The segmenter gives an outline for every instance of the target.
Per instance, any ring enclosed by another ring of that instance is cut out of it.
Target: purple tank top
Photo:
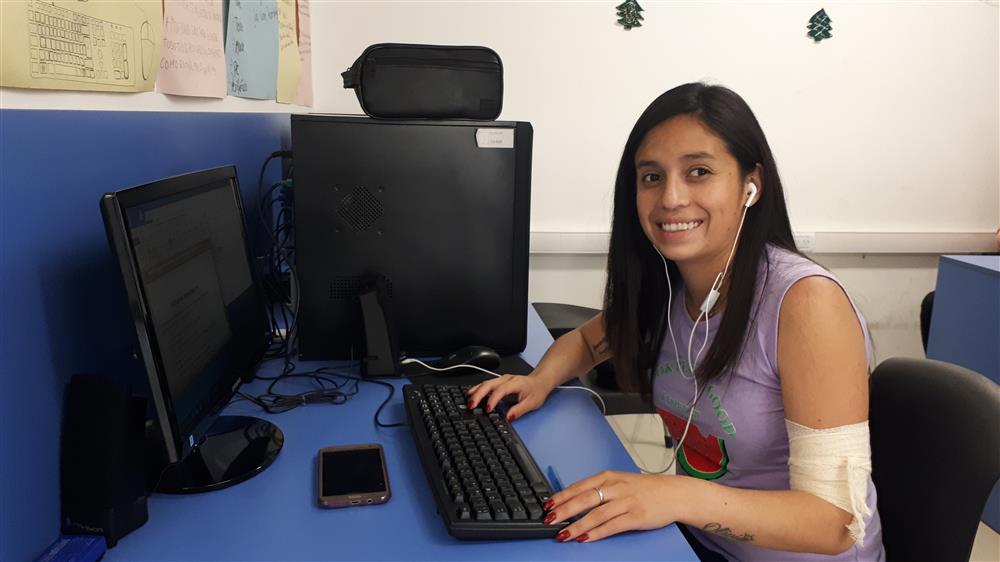
[[[762,262],[757,279],[757,295],[750,314],[756,309],[756,320],[748,330],[746,348],[732,372],[712,382],[701,392],[685,442],[677,456],[677,472],[738,488],[766,490],[789,490],[789,447],[780,381],[777,369],[777,334],[780,306],[787,291],[796,281],[809,276],[827,277],[840,284],[832,274],[813,262],[786,250],[769,246],[766,264]],[[679,374],[677,357],[668,331],[657,362],[653,384],[653,401],[676,443],[684,429],[695,389],[687,362],[688,341],[694,322],[685,309],[682,288],[674,287],[674,299],[670,311],[672,327],[684,372]],[[690,528],[703,544],[733,560],[802,561],[806,560],[883,561],[884,555],[874,486],[869,476],[867,498],[871,514],[866,520],[866,531],[863,546],[855,546],[836,556],[796,553],[768,549],[707,533],[695,528]],[[705,339],[705,323],[703,319],[694,335],[691,355],[692,361]],[[717,332],[720,319],[718,315],[708,320],[709,339],[706,352]],[[871,354],[867,329],[862,316],[854,307],[864,331],[868,358]]]

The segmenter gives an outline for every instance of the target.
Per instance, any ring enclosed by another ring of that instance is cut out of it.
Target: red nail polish
[[[581,535],[575,539],[577,543],[578,542],[585,542],[589,540],[589,535],[585,533],[586,534]]]
[[[568,540],[569,538],[569,531],[565,530],[564,530],[557,534],[556,539],[560,542],[564,542]]]
[[[512,414],[509,414],[507,417],[508,424],[516,420],[516,415]]]
[[[554,505],[554,500],[548,500],[543,506],[543,510],[547,511],[551,510]]]
[[[467,405],[467,407],[469,410],[473,410],[475,405],[474,405],[473,401],[470,400]]]
[[[493,411],[493,407],[489,405],[487,405],[486,408],[485,407],[487,413],[492,413]]]
[[[553,512],[549,512],[545,517],[543,521],[545,524],[549,524],[553,522],[557,515]]]

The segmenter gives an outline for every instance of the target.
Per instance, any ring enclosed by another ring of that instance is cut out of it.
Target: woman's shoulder
[[[778,246],[769,243],[766,247],[766,257],[772,268],[776,268],[780,270],[784,270],[803,267],[813,267],[825,270],[824,268],[807,257],[797,252]]]
[[[866,350],[868,344],[864,318],[857,309],[840,280],[831,272],[819,264],[796,252],[768,245],[767,258],[760,266],[760,288],[755,315],[760,344],[776,373],[777,365],[777,343],[779,318],[792,316],[796,318],[816,316],[817,311],[809,308],[819,306],[824,310],[836,314],[837,319],[855,317],[861,323],[866,339]],[[854,313],[845,315],[846,310]]]
[[[864,324],[864,319],[844,285],[836,275],[821,265],[798,253],[778,247],[768,246],[768,269],[766,280],[763,284],[761,304],[764,310],[775,317],[791,315],[819,316],[818,306],[825,312],[836,313],[845,319],[854,316]]]
[[[767,251],[767,259],[761,264],[758,279],[758,311],[776,323],[790,293],[799,298],[816,298],[824,301],[850,299],[842,283],[834,274],[821,265],[798,253],[787,249],[769,245]]]
[[[794,284],[803,278],[816,276],[825,277],[839,284],[839,282],[833,274],[821,265],[798,253],[787,249],[772,245],[768,245],[765,259],[761,265],[760,270],[761,284],[765,290],[765,294],[773,294],[779,298]]]

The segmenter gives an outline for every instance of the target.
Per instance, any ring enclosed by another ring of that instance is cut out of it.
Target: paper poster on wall
[[[12,1],[0,0],[0,85],[9,87],[127,92],[149,91],[153,89],[157,75],[162,34],[162,15],[160,2],[122,0],[113,2],[46,1],[34,0]]]
[[[311,36],[309,0],[297,0],[298,18],[297,32],[300,61],[300,74],[296,104],[311,107],[313,103],[312,68],[311,59]]]
[[[163,31],[164,38],[161,53],[159,76],[157,80],[157,91],[167,94],[204,97],[225,98],[227,91],[227,83],[223,33],[223,0],[164,0]]]
[[[278,10],[274,0],[229,0],[225,53],[227,72],[227,90],[229,95],[255,99],[275,99],[278,61]]]
[[[296,7],[296,0],[277,0],[278,13],[279,45],[277,90],[277,101],[281,103],[293,103],[297,98],[297,93],[300,76],[300,54],[298,48],[296,25],[297,14]]]

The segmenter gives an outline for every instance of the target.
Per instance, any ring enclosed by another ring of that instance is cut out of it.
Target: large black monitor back
[[[487,345],[505,354],[523,351],[526,339],[528,261],[532,128],[528,122],[392,121],[355,117],[292,115],[291,126],[295,164],[294,177],[297,269],[300,281],[299,332],[300,354],[304,359],[360,358],[364,332],[357,295],[380,277],[387,290],[400,351],[410,355],[440,355],[466,345]]]

